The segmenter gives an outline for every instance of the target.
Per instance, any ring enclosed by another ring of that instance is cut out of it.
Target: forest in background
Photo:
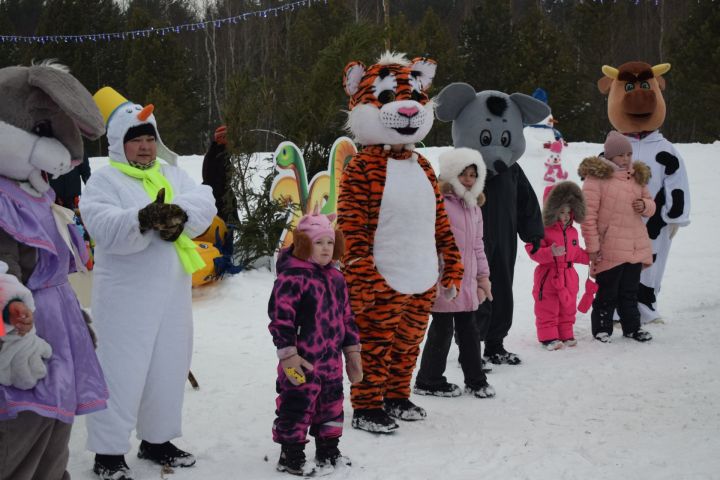
[[[386,46],[412,57],[426,55],[439,63],[431,95],[453,81],[469,82],[478,90],[490,89],[530,94],[538,87],[545,89],[558,127],[568,141],[600,142],[609,128],[605,99],[596,88],[603,63],[617,66],[628,60],[673,64],[667,79],[668,117],[662,132],[674,142],[712,142],[720,137],[720,2],[709,0],[676,1],[662,0],[568,1],[515,0],[308,0],[309,5],[265,16],[250,16],[238,23],[168,34],[108,41],[29,43],[7,41],[0,44],[0,67],[54,57],[71,68],[72,73],[92,92],[108,84],[136,103],[154,103],[163,140],[180,154],[203,153],[217,124],[228,124],[230,145],[235,152],[272,151],[281,140],[292,140],[304,151],[310,174],[325,167],[332,140],[345,133],[347,98],[342,88],[342,69],[351,60],[373,63]],[[225,18],[294,3],[289,0],[130,0],[119,3],[112,0],[0,0],[0,35],[92,34],[158,28]],[[424,144],[451,145],[449,125],[437,122]],[[104,145],[98,142],[88,145],[90,155],[104,155]]]

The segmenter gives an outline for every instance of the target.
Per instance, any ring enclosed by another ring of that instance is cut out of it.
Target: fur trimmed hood
[[[460,198],[464,200],[466,204],[471,205],[475,203],[482,205],[485,199],[483,192],[487,174],[487,170],[482,155],[476,150],[468,148],[456,148],[440,155],[439,160],[439,174],[440,188],[442,193],[453,193]],[[458,177],[469,165],[475,165],[478,175],[477,181],[471,190],[467,190],[460,182]]]
[[[573,220],[582,223],[585,218],[585,202],[583,193],[579,186],[575,183],[571,181],[562,181],[552,186],[546,196],[543,207],[543,225],[550,226],[554,224],[558,221],[560,208],[564,205],[568,205],[571,211]]]
[[[584,159],[578,168],[578,174],[583,180],[590,175],[601,179],[610,179],[617,170],[612,162],[600,156],[601,157],[589,157]],[[640,161],[637,161],[632,163],[631,172],[635,180],[639,185],[643,186],[647,185],[651,176],[651,170],[646,164]]]

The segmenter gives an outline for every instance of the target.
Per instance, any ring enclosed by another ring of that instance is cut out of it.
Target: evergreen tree
[[[360,60],[367,64],[374,62],[383,49],[381,26],[365,23],[353,24],[350,12],[338,3],[331,2],[328,9],[307,9],[288,29],[289,38],[303,38],[304,42],[290,42],[290,59],[279,73],[283,77],[279,82],[283,108],[278,110],[277,123],[279,129],[303,150],[309,175],[326,168],[329,151],[335,139],[344,133],[346,116],[343,112],[349,102],[342,86],[343,69],[347,63],[353,60]],[[329,25],[327,29],[317,29],[316,25]]]
[[[329,44],[321,50],[308,72],[306,79],[306,89],[299,101],[300,110],[284,109],[281,113],[281,120],[291,139],[297,139],[297,144],[303,151],[309,175],[326,169],[331,146],[335,139],[342,135],[349,135],[344,127],[347,117],[348,98],[342,86],[343,70],[347,63],[354,60],[359,60],[368,65],[377,59],[383,48],[380,36],[368,35],[368,31],[379,32],[379,26],[367,25],[350,26],[339,36],[329,40]]]
[[[264,168],[256,162],[253,152],[268,151],[268,146],[277,144],[277,134],[263,127],[272,125],[272,112],[265,107],[276,103],[275,92],[269,83],[257,78],[253,78],[246,72],[232,78],[228,86],[228,99],[224,113],[228,129],[228,147],[231,154],[230,186],[236,197],[240,212],[240,223],[236,232],[234,244],[238,264],[247,267],[259,258],[272,255],[276,249],[282,232],[286,225],[287,206],[271,201],[269,193],[272,181],[272,171]],[[256,178],[262,178],[262,186],[258,188]],[[267,159],[263,163],[268,166],[271,162]]]
[[[578,80],[577,90],[580,100],[576,105],[573,114],[578,119],[573,126],[572,138],[595,142],[602,142],[611,126],[607,116],[607,98],[597,90],[597,80],[603,76],[601,69],[604,64],[618,66],[627,61],[640,59],[631,53],[628,47],[630,34],[634,31],[629,12],[634,7],[626,2],[578,2],[574,5],[568,29],[570,40],[567,46],[571,51],[575,64],[575,76]],[[565,131],[564,121],[560,128]]]
[[[720,38],[717,33],[720,29],[720,6],[717,2],[699,1],[694,4],[686,20],[681,23],[675,34],[668,43],[668,60],[672,65],[672,69],[665,76],[667,80],[666,96],[668,104],[668,115],[663,131],[675,141],[688,142],[712,142],[718,140],[720,132],[720,67]]]
[[[170,34],[164,36],[155,34],[128,41],[128,67],[125,92],[127,97],[135,102],[143,104],[154,103],[156,116],[164,143],[179,153],[193,153],[205,147],[207,137],[203,129],[206,125],[202,116],[199,99],[201,88],[197,73],[188,68],[190,64],[189,52],[181,43],[181,34]],[[128,9],[128,29],[134,31],[170,25],[169,11],[175,22],[189,23],[197,21],[188,10],[182,16],[172,9],[166,9],[163,0],[136,0]]]
[[[59,42],[53,42],[37,45],[25,51],[26,63],[33,59],[57,58],[59,62],[69,67],[73,75],[92,93],[106,85],[117,85],[118,81],[124,82],[126,60],[123,55],[122,41],[117,39],[109,41],[98,38],[94,40]],[[111,0],[46,0],[36,31],[36,35],[88,35],[100,33],[122,31],[124,27],[124,19],[117,5]]]
[[[543,88],[548,94],[553,117],[560,122],[563,135],[568,140],[582,138],[582,122],[578,122],[582,113],[582,106],[585,100],[579,87],[581,83],[577,76],[567,38],[557,26],[551,23],[549,18],[537,5],[531,5],[524,11],[524,15],[516,22],[511,47],[514,62],[518,69],[507,93],[518,92],[531,95],[537,87]]]
[[[35,34],[39,17],[42,10],[42,6],[43,0],[0,0],[0,32],[4,35],[12,35],[31,36]],[[0,67],[22,64],[24,60],[23,55],[23,51],[27,48],[27,44],[9,41],[0,43]]]
[[[459,47],[460,57],[464,65],[463,81],[470,84],[477,90],[491,90],[508,91],[519,74],[517,66],[514,60],[511,46],[513,31],[512,15],[510,0],[489,0],[478,3],[473,9],[470,16],[463,21],[460,34]]]

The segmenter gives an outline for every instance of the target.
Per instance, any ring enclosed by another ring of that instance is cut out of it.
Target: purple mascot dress
[[[37,262],[29,278],[25,283],[32,292],[36,308],[34,318],[37,335],[50,344],[53,352],[47,364],[47,374],[33,389],[21,390],[11,387],[0,386],[0,420],[15,418],[22,411],[32,411],[44,417],[56,419],[66,423],[72,423],[75,415],[90,413],[104,408],[108,397],[106,384],[94,351],[93,344],[77,298],[68,281],[68,273],[76,270],[75,259],[60,233],[51,207],[54,200],[54,193],[51,189],[40,198],[31,196],[19,187],[16,182],[0,177],[0,228],[20,243],[37,249]],[[69,226],[70,239],[82,256],[87,254],[82,237],[74,226]]]

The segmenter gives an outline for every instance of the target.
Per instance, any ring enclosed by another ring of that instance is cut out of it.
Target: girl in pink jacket
[[[586,201],[586,216],[581,228],[591,263],[590,272],[596,279],[599,289],[593,304],[591,318],[593,335],[597,340],[608,343],[613,330],[613,312],[617,308],[624,336],[642,342],[652,340],[651,334],[641,329],[637,298],[641,270],[653,264],[652,246],[642,217],[653,216],[656,207],[647,187],[651,172],[648,166],[639,161],[632,163],[632,147],[626,136],[611,130],[606,139],[603,156],[586,158],[580,164],[578,174],[584,179],[583,190]]]
[[[585,217],[585,202],[579,186],[571,181],[564,181],[546,189],[543,210],[544,238],[536,252],[532,254],[533,244],[527,244],[526,249],[531,258],[540,264],[535,269],[534,278],[533,297],[535,301],[536,326],[538,339],[547,350],[556,350],[566,346],[575,346],[577,342],[574,337],[573,328],[575,322],[577,296],[579,289],[579,277],[573,265],[577,263],[588,265],[589,261],[588,253],[580,247],[578,240],[578,231],[572,226],[573,221],[582,222]]]
[[[494,397],[495,391],[488,383],[482,367],[479,334],[474,313],[482,302],[492,300],[489,268],[484,248],[481,206],[484,201],[483,191],[486,174],[486,166],[479,151],[467,148],[458,148],[440,156],[439,184],[444,197],[445,207],[456,243],[461,253],[464,272],[460,290],[455,297],[440,290],[432,310],[432,318],[414,389],[415,394],[448,397],[456,397],[462,394],[460,387],[448,382],[444,374],[447,358],[453,337],[454,325],[459,351],[459,361],[463,371],[465,383],[465,392],[479,398]]]

